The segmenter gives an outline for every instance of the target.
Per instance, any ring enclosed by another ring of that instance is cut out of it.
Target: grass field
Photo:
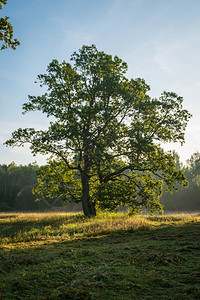
[[[88,219],[80,214],[53,213],[49,214],[25,214],[14,213],[10,214],[0,214],[0,299],[38,299],[42,300],[53,299],[113,299],[117,300],[136,299],[188,299],[200,299],[200,215],[173,215],[149,217],[145,216],[128,217],[124,214],[99,214],[96,218]]]

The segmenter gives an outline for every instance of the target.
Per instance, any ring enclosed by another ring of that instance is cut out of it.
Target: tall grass
[[[126,213],[99,213],[97,217],[88,219],[83,215],[79,213],[75,214],[67,213],[2,213],[0,216],[0,226],[3,226],[3,230],[0,230],[0,244],[5,246],[11,244],[23,243],[32,242],[44,242],[49,240],[54,241],[68,240],[92,236],[112,234],[120,230],[123,231],[133,231],[139,229],[155,229],[166,225],[181,226],[182,224],[199,222],[200,218],[197,214],[187,214],[149,217],[140,215],[132,217],[128,217]]]

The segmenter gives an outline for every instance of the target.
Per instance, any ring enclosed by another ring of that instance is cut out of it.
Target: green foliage
[[[81,201],[81,186],[79,176],[72,170],[67,168],[63,161],[54,161],[49,161],[49,164],[44,166],[40,169],[38,178],[37,183],[34,188],[33,191],[34,194],[38,194],[40,198],[36,199],[38,200],[46,198],[55,202],[55,198],[61,198],[64,203],[69,202],[73,202],[77,203]]]
[[[142,78],[128,80],[125,76],[127,69],[127,64],[118,57],[113,57],[99,50],[93,45],[91,46],[83,46],[78,52],[74,52],[71,57],[72,64],[65,62],[60,63],[56,60],[52,61],[47,68],[47,73],[38,76],[39,84],[47,88],[45,93],[41,96],[29,96],[29,102],[23,105],[24,112],[38,110],[55,119],[46,131],[37,131],[33,128],[19,129],[13,133],[12,138],[5,143],[10,146],[21,146],[25,143],[30,143],[30,147],[33,154],[41,153],[51,155],[51,160],[45,171],[41,173],[36,190],[50,197],[61,196],[66,192],[66,200],[75,197],[71,187],[77,185],[77,198],[80,199],[79,186],[81,186],[81,198],[84,213],[88,216],[95,215],[95,205],[107,209],[113,209],[121,205],[128,205],[134,212],[146,206],[152,211],[162,211],[159,201],[162,190],[161,185],[165,182],[167,189],[171,190],[175,188],[175,183],[187,184],[182,170],[176,170],[173,154],[164,152],[160,146],[160,142],[184,142],[184,132],[188,121],[191,115],[182,107],[183,98],[172,92],[163,92],[159,99],[151,99],[147,92],[151,89]],[[63,178],[57,177],[54,172],[54,164],[58,164],[55,169],[59,168]],[[45,184],[49,188],[48,192]]]
[[[5,49],[9,47],[15,50],[18,45],[20,45],[20,43],[17,39],[13,39],[13,27],[9,21],[9,17],[5,16],[4,18],[0,18],[0,50],[1,50]],[[7,3],[7,0],[0,0],[0,10],[2,9],[2,5]]]
[[[100,185],[99,186],[95,195],[97,200],[97,206],[101,209],[107,209],[112,211],[117,207],[122,206],[129,207],[129,213],[134,214],[142,211],[142,208],[147,207],[150,209],[150,212],[162,212],[162,207],[158,201],[160,196],[162,192],[162,184],[160,180],[156,181],[156,179],[148,174],[139,175],[141,174],[134,174],[136,175],[129,176],[129,180],[121,179],[113,181],[108,182]]]

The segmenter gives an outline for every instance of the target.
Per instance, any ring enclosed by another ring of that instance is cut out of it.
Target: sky
[[[46,129],[49,121],[41,112],[32,112],[22,115],[22,104],[28,102],[28,95],[42,95],[42,89],[35,83],[37,75],[45,73],[48,64],[54,59],[69,61],[72,53],[79,50],[83,45],[95,44],[98,50],[117,56],[127,62],[128,66],[127,78],[143,78],[151,87],[150,96],[158,98],[163,91],[175,92],[184,98],[183,106],[194,116],[190,119],[186,132],[184,145],[175,144],[163,145],[166,150],[173,150],[177,151],[183,164],[195,152],[200,150],[200,20],[199,16],[200,10],[200,0],[76,0],[34,0],[30,1],[24,0],[9,0],[0,12],[0,17],[9,16],[14,29],[14,36],[22,43],[15,51],[11,49],[0,51],[0,164],[9,164],[13,161],[17,164],[25,165],[36,161],[40,165],[46,163],[46,157],[39,155],[33,157],[28,147],[20,148],[16,147],[12,148],[5,147],[4,142],[11,137],[12,132],[17,129],[31,127],[38,129]]]

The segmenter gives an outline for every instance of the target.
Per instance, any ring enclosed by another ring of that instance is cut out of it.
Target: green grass
[[[117,300],[136,299],[200,299],[200,215],[177,215],[148,217],[144,216],[130,217],[124,214],[99,214],[96,218],[88,219],[80,214],[66,214],[60,213],[42,214],[0,214],[0,299],[4,300],[11,299],[36,299],[40,300],[55,299],[113,299]]]

